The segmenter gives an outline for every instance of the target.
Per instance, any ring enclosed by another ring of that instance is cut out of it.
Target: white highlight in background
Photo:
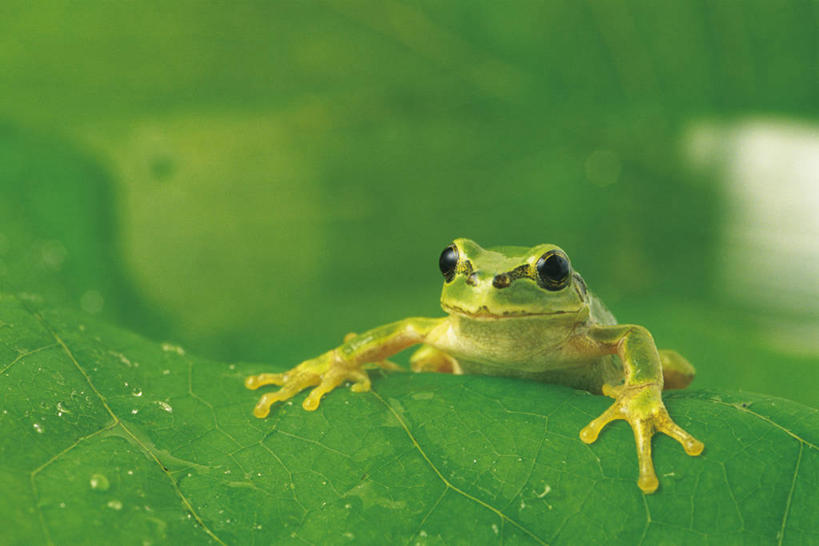
[[[734,123],[700,122],[690,126],[683,140],[685,152],[695,167],[710,171],[722,185],[725,206],[722,231],[719,237],[718,290],[746,306],[759,309],[764,320],[765,309],[794,317],[785,328],[773,328],[772,335],[781,349],[785,344],[794,352],[819,354],[819,127],[803,122],[768,119],[750,119]],[[772,318],[772,324],[781,319]]]

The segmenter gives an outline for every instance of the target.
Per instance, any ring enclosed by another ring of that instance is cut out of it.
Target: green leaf
[[[258,395],[242,387],[245,374],[288,365],[220,364],[193,357],[174,345],[155,343],[73,313],[41,309],[33,302],[6,295],[0,299],[0,542],[5,544],[78,543],[169,544],[192,543],[534,543],[805,543],[819,540],[815,514],[819,476],[819,412],[789,401],[755,395],[692,391],[666,395],[668,408],[679,424],[706,442],[706,452],[691,458],[669,437],[655,438],[655,461],[662,486],[656,494],[645,497],[636,486],[636,457],[631,432],[623,421],[611,425],[591,447],[579,442],[578,429],[609,406],[608,399],[565,388],[503,378],[428,374],[375,375],[372,393],[354,394],[343,388],[328,395],[316,413],[304,412],[297,401],[279,406],[267,420],[257,420],[249,413]]]

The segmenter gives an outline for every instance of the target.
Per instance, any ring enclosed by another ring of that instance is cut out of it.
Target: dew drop
[[[123,506],[121,501],[114,499],[110,500],[107,504],[108,507],[114,510],[121,510]]]
[[[56,407],[58,412],[58,416],[62,416],[64,414],[70,414],[71,412],[70,410],[65,407],[61,401],[57,403]]]
[[[44,429],[40,423],[34,423],[33,426],[37,433],[42,434],[44,431]]]
[[[140,411],[136,408],[135,408],[133,409],[132,409],[130,413],[133,415],[135,415]]]
[[[110,487],[110,483],[108,479],[105,475],[101,474],[93,474],[89,481],[91,489],[99,491],[107,491]]]
[[[131,394],[135,397],[141,397],[143,393],[141,389],[134,389]]]
[[[169,413],[173,413],[173,408],[167,403],[163,401],[156,401],[155,403],[163,410]]]
[[[162,374],[165,375],[170,375],[171,371],[168,369],[166,369],[162,371]]]

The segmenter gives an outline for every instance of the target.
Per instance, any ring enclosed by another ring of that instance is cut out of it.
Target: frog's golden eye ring
[[[447,282],[452,281],[455,275],[459,257],[459,253],[457,248],[453,243],[443,250],[439,258],[439,268],[444,277]]]
[[[536,267],[539,283],[545,288],[552,291],[560,290],[568,285],[571,277],[571,267],[567,256],[559,251],[553,250],[543,255],[537,262]]]

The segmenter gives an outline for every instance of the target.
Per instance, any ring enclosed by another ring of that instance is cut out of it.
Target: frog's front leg
[[[353,382],[351,389],[356,393],[370,390],[370,380],[364,368],[365,364],[382,362],[388,357],[414,344],[422,343],[430,332],[447,319],[409,318],[397,322],[378,327],[358,335],[346,337],[342,345],[315,358],[303,362],[285,373],[264,373],[246,378],[245,384],[248,389],[256,389],[265,385],[276,385],[282,387],[277,391],[263,394],[253,411],[255,417],[263,418],[267,416],[273,403],[287,400],[309,387],[314,387],[302,404],[303,408],[310,411],[317,409],[322,396],[348,380]]]
[[[604,353],[616,353],[623,362],[625,378],[624,384],[620,386],[603,385],[603,393],[616,399],[611,407],[581,430],[579,438],[587,444],[596,440],[600,431],[611,421],[621,419],[628,421],[634,432],[639,464],[638,486],[646,493],[653,493],[659,484],[654,468],[651,452],[651,439],[655,431],[663,432],[680,442],[688,455],[699,455],[705,446],[676,424],[670,417],[662,401],[663,375],[660,355],[649,332],[641,326],[629,325],[594,327],[587,333],[588,337]]]

